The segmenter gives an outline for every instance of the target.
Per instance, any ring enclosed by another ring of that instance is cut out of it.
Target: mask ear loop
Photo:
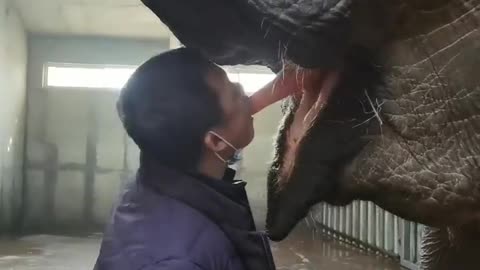
[[[214,131],[210,131],[208,132],[218,137],[219,138],[230,147],[236,151],[236,152],[240,151],[229,142],[221,136],[215,132]],[[214,152],[214,153],[218,159],[220,159],[224,164],[231,165],[230,162],[221,157],[217,152]]]
[[[225,143],[229,146],[236,151],[240,151],[238,149],[225,139],[221,136],[215,132],[213,131],[208,131],[212,134],[218,137],[219,138]]]
[[[216,152],[214,152],[214,153],[218,159],[220,159],[223,163],[227,164],[229,163]]]

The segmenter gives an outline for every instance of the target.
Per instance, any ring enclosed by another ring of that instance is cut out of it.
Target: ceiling
[[[170,33],[167,27],[161,23],[157,17],[138,0],[12,0],[17,7],[24,21],[27,30],[34,33],[41,33],[65,35],[86,35],[119,37],[156,39],[169,37]]]

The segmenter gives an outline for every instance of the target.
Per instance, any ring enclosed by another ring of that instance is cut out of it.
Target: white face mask
[[[241,150],[237,148],[236,147],[221,136],[215,132],[211,131],[208,132],[214,135],[224,142],[226,144],[235,151],[234,155],[230,158],[227,160],[223,158],[216,152],[214,152],[214,153],[218,159],[219,159],[223,162],[228,165],[232,165],[239,161],[241,159],[241,155],[240,154]]]

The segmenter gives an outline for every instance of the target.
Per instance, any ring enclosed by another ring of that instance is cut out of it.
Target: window
[[[82,88],[97,88],[117,90],[122,88],[137,67],[129,66],[110,66],[63,64],[48,64],[45,69],[45,87]],[[227,68],[227,72],[229,79],[233,82],[237,82],[241,83],[248,94],[252,94],[272,80],[275,76],[273,73],[249,71],[250,70],[236,70],[231,68]]]
[[[135,70],[135,67],[104,67],[80,66],[56,66],[47,66],[46,71],[46,81],[45,83],[47,87],[64,87],[87,88],[94,88],[121,89]]]
[[[241,83],[244,89],[247,94],[251,94],[255,92],[264,86],[275,78],[275,74],[249,73],[231,72],[227,72],[229,78],[232,82],[236,82]]]

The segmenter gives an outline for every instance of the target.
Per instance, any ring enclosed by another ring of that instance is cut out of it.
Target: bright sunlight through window
[[[121,89],[135,70],[135,68],[112,68],[108,67],[104,68],[82,67],[63,67],[49,66],[47,69],[47,81],[46,83],[48,87],[64,87],[87,88],[94,88]]]
[[[227,73],[230,80],[230,81],[235,82],[241,83],[246,93],[249,94],[253,93],[260,89],[260,88],[264,86],[275,78],[275,74],[251,73],[236,73],[231,72]]]
[[[109,89],[116,90],[121,89],[136,69],[133,67],[100,67],[70,66],[52,65],[46,67],[46,86],[49,87],[74,88],[84,88]],[[236,72],[232,71],[227,73],[229,78],[233,82],[240,82],[244,88],[246,93],[251,94],[258,90],[269,82],[274,79],[275,75],[266,73],[254,73]]]

